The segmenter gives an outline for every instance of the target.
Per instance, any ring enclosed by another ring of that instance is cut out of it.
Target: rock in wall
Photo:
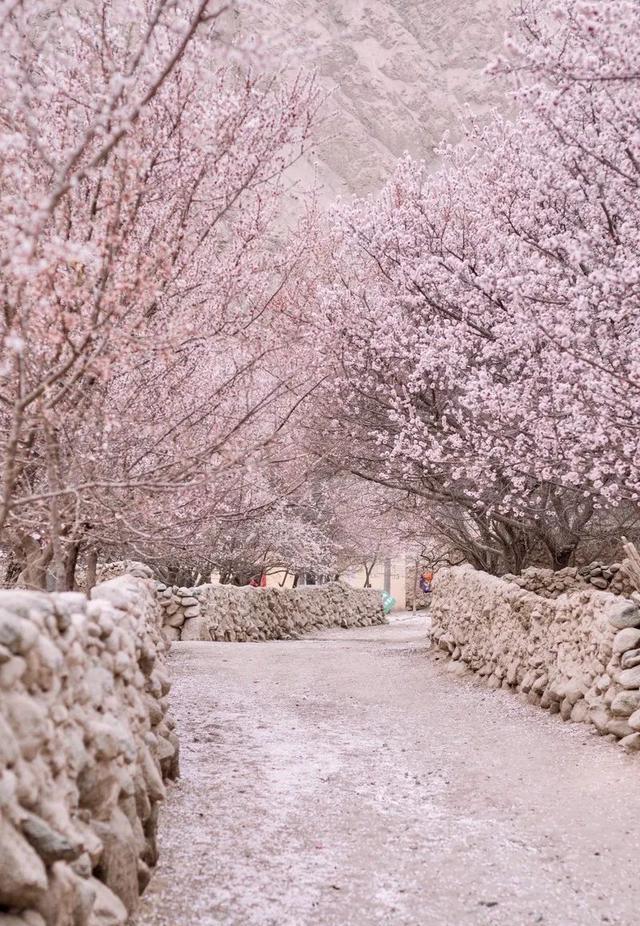
[[[215,585],[203,585],[192,589],[159,587],[159,598],[163,606],[166,634],[170,639],[228,641],[253,641],[295,638],[311,630],[332,627],[363,626],[385,622],[381,597],[378,591],[353,589],[341,583],[331,583],[326,585],[303,587],[298,589],[258,588]]]
[[[177,775],[178,749],[171,719],[167,716],[169,683],[164,664],[168,645],[161,631],[162,620],[152,581],[126,576],[96,586],[90,600],[80,593],[49,594],[24,591],[0,591],[0,926],[120,926],[127,922],[157,860],[155,837],[159,805],[165,794],[164,781]]]
[[[628,749],[640,749],[640,612],[637,602],[588,587],[550,600],[525,590],[515,584],[465,566],[440,571],[435,580],[431,606],[433,638],[445,653],[460,664],[460,674],[469,669],[486,678],[490,687],[510,689],[521,692],[529,702],[559,713],[564,720],[591,722],[602,735],[610,734]]]
[[[524,569],[517,575],[508,574],[501,577],[506,581],[511,582],[524,589],[545,598],[555,598],[564,593],[576,591],[588,587],[586,580],[580,575],[577,567],[567,567],[557,571],[540,567],[531,566]]]
[[[118,560],[98,563],[96,570],[96,579],[97,583],[102,583],[114,578],[128,574],[140,578],[153,578],[153,571],[151,567],[143,563],[133,560]],[[75,588],[81,590],[86,589],[87,573],[86,566],[81,565],[76,569],[75,578]]]
[[[628,560],[624,560],[620,563],[606,564],[600,561],[595,561],[580,569],[579,574],[584,581],[602,590],[606,589],[612,593],[630,597],[635,590],[633,583],[627,574],[626,567]]]
[[[606,565],[598,560],[583,567],[567,567],[557,571],[533,566],[525,568],[519,575],[506,574],[503,579],[514,583],[520,587],[546,598],[555,598],[562,594],[591,586],[600,590],[607,590],[615,594],[630,596],[635,589],[625,570],[625,562]]]

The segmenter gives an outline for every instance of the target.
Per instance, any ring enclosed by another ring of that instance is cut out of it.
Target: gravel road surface
[[[491,692],[472,681],[453,677],[427,655],[425,617],[405,615],[386,626],[323,633],[303,640],[261,643],[175,643],[172,656],[174,708],[182,738],[182,779],[172,790],[161,823],[161,861],[142,903],[138,926],[390,926],[590,926],[604,923],[638,926],[640,905],[640,769],[637,761],[581,725],[565,724],[504,691]]]

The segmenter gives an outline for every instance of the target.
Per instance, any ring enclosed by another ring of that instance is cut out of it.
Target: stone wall
[[[518,575],[507,574],[502,577],[505,581],[511,582],[519,587],[545,598],[556,598],[562,594],[588,588],[588,583],[579,573],[577,567],[569,567],[556,571],[540,567],[531,566],[526,568]]]
[[[331,627],[363,626],[385,622],[380,593],[373,590],[359,590],[340,583],[291,589],[238,587],[226,585],[202,585],[192,589],[159,587],[159,598],[163,607],[166,634],[172,640],[256,641],[272,639],[293,639],[309,631]]]
[[[515,583],[494,577],[465,566],[441,571],[437,574],[432,597],[432,635],[439,648],[459,664],[460,675],[470,670],[485,678],[490,687],[517,690],[530,702],[560,714],[563,720],[591,722],[602,735],[610,735],[627,748],[640,749],[640,614],[637,602],[588,587],[550,600],[520,588]]]
[[[98,562],[96,570],[96,583],[101,583],[126,574],[132,575],[139,578],[152,579],[154,575],[153,568],[141,562],[133,560],[115,560],[117,561]],[[85,564],[81,564],[76,568],[74,585],[77,590],[86,590],[87,576],[87,570]]]
[[[600,561],[595,561],[586,566],[579,569],[579,575],[586,582],[601,590],[607,590],[615,594],[630,597],[635,590],[634,586],[627,574],[625,569],[626,559],[620,563],[606,564]]]
[[[0,592],[0,926],[123,926],[128,920],[156,862],[156,828],[159,805],[165,794],[164,781],[177,775],[178,751],[172,722],[167,713],[169,684],[164,664],[168,645],[161,631],[161,616],[152,582],[126,575],[95,587],[90,600],[80,593],[51,594],[12,590]]]
[[[534,566],[525,568],[519,575],[506,574],[503,579],[514,583],[520,587],[546,598],[555,598],[562,594],[592,587],[601,590],[607,590],[617,595],[630,596],[635,589],[625,572],[624,563],[605,564],[597,561],[582,567],[567,567],[558,571]]]

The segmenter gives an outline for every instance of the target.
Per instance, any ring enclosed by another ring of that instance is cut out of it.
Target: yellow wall
[[[391,577],[390,590],[391,594],[396,600],[395,610],[404,610],[406,606],[406,570],[404,557],[397,557],[391,560]],[[361,567],[352,567],[341,574],[340,579],[355,588],[363,588],[365,580],[365,570]],[[370,578],[370,587],[380,591],[384,591],[384,559],[374,565]],[[283,570],[272,574],[267,574],[267,587],[279,587],[285,574]],[[282,587],[290,589],[293,585],[294,576],[290,573]]]
[[[294,575],[290,573],[288,574],[284,583],[282,586],[280,585],[285,575],[285,571],[279,571],[272,574],[267,574],[267,587],[276,587],[291,588],[293,585]]]
[[[405,563],[404,557],[396,557],[391,560],[391,572],[390,593],[397,600],[393,610],[404,610],[406,606],[406,586]],[[365,570],[360,566],[347,570],[341,575],[341,579],[354,587],[360,588],[364,587],[365,577]],[[380,591],[384,590],[384,559],[375,564],[370,576],[370,583],[371,587]]]

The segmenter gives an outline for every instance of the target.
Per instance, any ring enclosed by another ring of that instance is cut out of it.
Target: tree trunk
[[[43,550],[33,538],[27,537],[23,541],[22,548],[24,552],[24,566],[17,580],[17,584],[22,585],[28,589],[41,590],[46,590],[47,569],[53,557],[53,546],[50,542]]]
[[[365,576],[364,589],[371,588],[370,580],[372,571],[376,562],[375,557],[369,566],[366,562],[364,564]]]
[[[552,551],[552,568],[555,570],[563,569],[569,565],[575,548],[573,547],[556,549]]]
[[[4,582],[7,587],[10,587],[14,585],[20,573],[21,569],[20,561],[16,556],[13,550],[10,550],[7,567],[5,573]]]
[[[72,542],[68,548],[66,557],[65,566],[64,584],[65,590],[74,591],[76,588],[75,577],[77,562],[81,546],[80,542]]]
[[[285,584],[289,574],[288,570],[286,570],[283,578],[281,582],[279,583],[279,587],[283,588]]]
[[[46,468],[48,485],[51,492],[51,496],[49,504],[49,526],[52,549],[53,568],[55,579],[55,591],[62,591],[65,587],[65,561],[62,543],[63,527],[59,507],[57,493],[60,489],[60,482],[57,464],[58,460],[58,447],[55,434],[46,417],[42,416],[42,424],[46,447]]]
[[[89,552],[87,560],[87,569],[86,576],[85,593],[88,595],[96,583],[97,573],[98,554],[97,550],[92,549]]]

